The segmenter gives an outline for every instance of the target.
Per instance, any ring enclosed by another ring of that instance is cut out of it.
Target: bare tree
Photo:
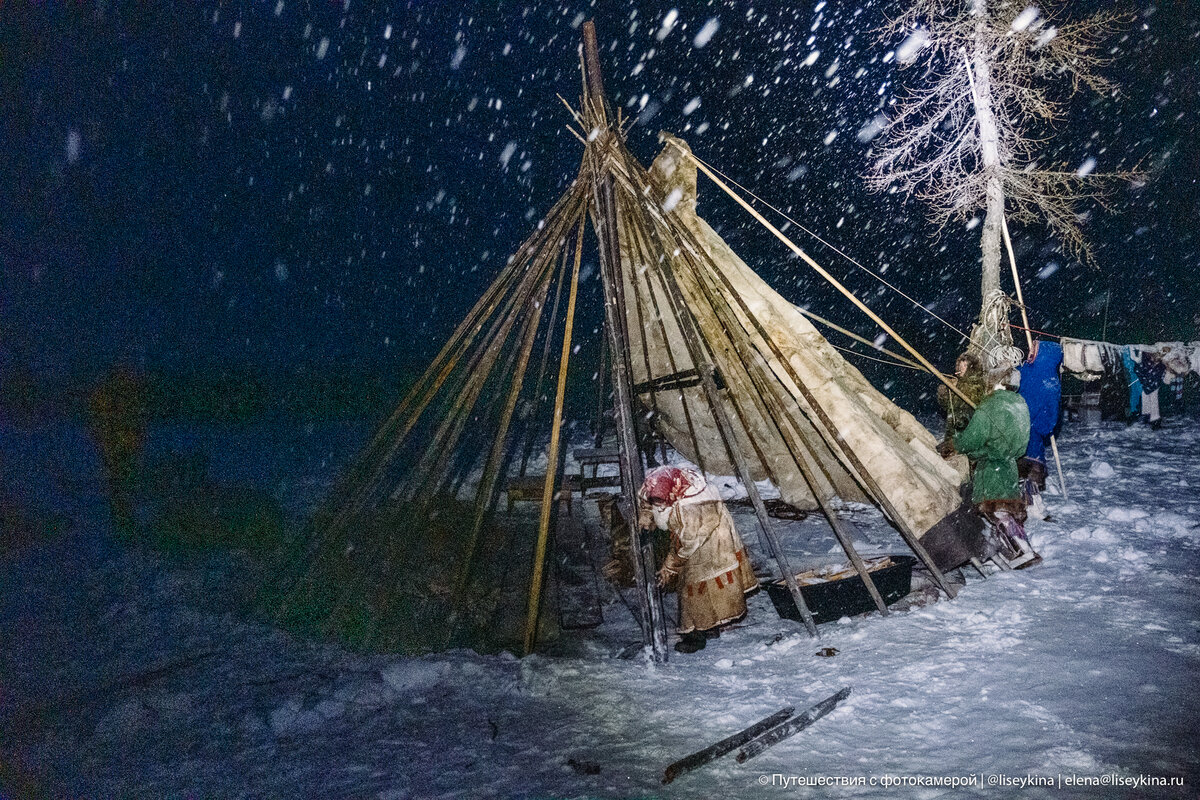
[[[908,9],[881,31],[885,38],[907,37],[895,53],[902,67],[922,69],[919,80],[899,99],[896,112],[884,128],[867,181],[870,189],[902,191],[927,202],[932,220],[941,228],[952,219],[966,219],[982,208],[985,212],[982,233],[982,306],[978,323],[972,333],[972,345],[993,369],[1020,356],[1013,351],[1008,321],[1009,300],[1000,288],[1001,250],[1005,211],[1022,223],[1043,222],[1060,237],[1069,253],[1087,259],[1091,254],[1079,225],[1078,209],[1083,200],[1103,200],[1117,174],[1098,174],[1046,164],[1039,156],[1046,141],[1038,133],[1052,128],[1064,113],[1064,101],[1084,86],[1102,94],[1116,91],[1098,72],[1111,60],[1099,50],[1100,43],[1126,21],[1123,15],[1108,11],[1078,22],[1059,22],[1054,14],[1022,0],[911,0]]]

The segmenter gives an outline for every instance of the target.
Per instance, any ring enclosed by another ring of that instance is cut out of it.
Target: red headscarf
[[[703,476],[693,469],[669,465],[655,468],[647,473],[638,496],[650,504],[668,505],[688,497],[694,496],[704,491],[707,485]]]

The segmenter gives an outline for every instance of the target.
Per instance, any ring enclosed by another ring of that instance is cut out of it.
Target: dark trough
[[[801,593],[817,624],[878,610],[861,578],[856,573],[845,577],[814,583],[800,583]],[[905,554],[866,559],[869,574],[887,606],[898,601],[910,592],[912,573],[916,558]],[[784,581],[780,580],[763,584],[780,617],[801,621],[801,617]],[[890,565],[875,569],[872,563],[880,563],[886,559],[890,560]]]

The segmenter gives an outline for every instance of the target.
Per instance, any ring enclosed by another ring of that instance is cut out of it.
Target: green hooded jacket
[[[956,451],[968,456],[975,465],[972,498],[973,504],[989,500],[1016,499],[1020,497],[1018,478],[1017,459],[1023,455],[1028,444],[1030,429],[1030,417],[1025,401],[1015,392],[997,389],[981,402],[964,431],[953,439]]]

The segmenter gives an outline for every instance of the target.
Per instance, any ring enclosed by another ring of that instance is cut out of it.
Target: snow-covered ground
[[[465,650],[417,658],[351,654],[334,645],[297,641],[240,613],[244,571],[235,558],[214,558],[186,569],[113,543],[91,445],[78,429],[0,429],[0,467],[6,491],[29,517],[70,522],[55,539],[26,547],[0,564],[0,762],[12,796],[40,786],[51,797],[426,797],[1200,797],[1200,600],[1200,423],[1172,418],[1159,433],[1140,427],[1067,428],[1060,442],[1072,501],[1049,496],[1052,521],[1029,524],[1045,563],[1025,571],[968,576],[960,596],[882,618],[874,614],[822,626],[819,641],[777,616],[764,594],[754,596],[747,621],[691,657],[674,655],[666,666],[618,656],[637,635],[628,613],[618,602],[604,607],[605,625],[570,639],[567,656],[482,656]],[[257,483],[298,519],[316,500],[365,433],[359,429],[222,431],[177,429],[154,431],[152,451],[193,447],[211,453],[214,479]],[[730,756],[661,787],[664,766],[789,704],[804,708],[845,686],[851,697],[815,725],[741,766]],[[840,552],[825,523],[812,518],[783,528],[797,566],[837,560]],[[903,552],[902,546],[873,513],[853,514],[866,551]],[[919,787],[914,782],[942,776],[963,778],[964,788]],[[806,787],[795,782],[863,778],[867,785]],[[1129,786],[1143,778],[1184,781],[1183,787]],[[739,526],[755,546],[754,517],[738,510]],[[890,777],[910,781],[902,787],[880,785]],[[1054,786],[1016,786],[1031,777]],[[1071,777],[1104,786],[1068,786]]]

